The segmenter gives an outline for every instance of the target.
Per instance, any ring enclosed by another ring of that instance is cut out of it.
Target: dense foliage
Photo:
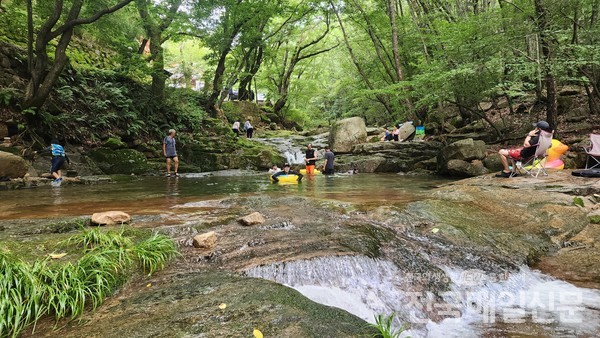
[[[511,111],[520,102],[533,99],[544,107],[551,125],[556,123],[557,92],[562,85],[577,86],[588,95],[590,112],[597,113],[600,97],[599,0],[462,0],[451,2],[427,0],[351,0],[347,1],[289,0],[213,1],[179,0],[148,1],[144,0],[58,1],[4,0],[0,12],[1,39],[30,49],[24,63],[25,85],[3,85],[0,103],[14,103],[6,96],[17,97],[27,123],[41,120],[38,128],[72,128],[70,121],[86,120],[88,127],[110,133],[109,126],[117,126],[131,134],[152,133],[167,121],[180,120],[182,124],[191,123],[205,112],[213,117],[224,119],[221,108],[231,89],[235,89],[239,100],[252,100],[261,92],[272,106],[269,110],[281,120],[290,119],[305,125],[325,124],[336,118],[359,115],[371,123],[386,123],[408,119],[431,120],[431,112],[450,106],[467,122],[485,117],[481,102],[507,101]],[[63,51],[70,61],[61,68],[48,97],[42,100],[31,96],[36,85],[42,90],[49,75],[35,69],[42,60],[48,68],[62,60]],[[177,90],[164,90],[169,85],[203,90],[203,94],[190,102],[183,100]],[[77,139],[87,139],[86,131],[75,131]],[[51,102],[74,103],[70,109]],[[70,34],[67,48],[61,45],[66,34]],[[63,4],[61,12],[56,10],[56,4]]]

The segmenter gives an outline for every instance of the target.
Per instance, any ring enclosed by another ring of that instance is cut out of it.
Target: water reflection
[[[305,177],[302,183],[287,185],[271,183],[264,173],[245,172],[234,176],[185,175],[179,178],[151,177],[129,178],[112,184],[88,185],[72,185],[55,189],[43,187],[13,191],[0,191],[0,219],[39,217],[52,217],[61,215],[57,210],[62,208],[62,216],[87,214],[101,209],[108,210],[114,209],[132,212],[147,212],[156,206],[156,212],[175,205],[209,197],[213,199],[233,197],[231,195],[244,195],[265,194],[275,201],[284,194],[291,194],[304,197],[362,203],[385,204],[404,203],[417,199],[433,185],[448,181],[433,177],[410,177],[393,174],[363,174],[346,176],[342,175]]]

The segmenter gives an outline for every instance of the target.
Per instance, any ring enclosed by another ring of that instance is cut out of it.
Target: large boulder
[[[202,234],[196,235],[193,239],[193,245],[195,248],[206,249],[213,249],[217,241],[217,237],[215,232],[214,231],[210,231],[210,232]]]
[[[349,153],[355,145],[366,142],[367,136],[367,131],[365,121],[359,117],[353,117],[337,121],[332,127],[329,136],[329,145],[335,153]]]
[[[114,225],[127,223],[131,221],[131,217],[126,213],[119,211],[108,211],[106,212],[94,213],[91,218],[91,223],[98,225]]]
[[[464,177],[476,176],[487,173],[487,171],[481,162],[486,156],[486,144],[482,141],[475,141],[470,138],[455,142],[443,148],[438,155],[437,159],[438,169],[438,173],[445,175]]]
[[[23,177],[28,173],[29,167],[28,163],[22,158],[16,155],[12,154],[8,152],[0,151],[0,177],[19,178]]]
[[[470,162],[465,161],[456,159],[448,160],[447,166],[445,170],[445,174],[455,177],[473,177],[487,174],[489,173],[488,169],[484,167],[483,162],[479,160],[474,160]]]

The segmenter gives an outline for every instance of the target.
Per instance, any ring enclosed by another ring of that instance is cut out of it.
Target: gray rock
[[[479,160],[475,160],[468,162],[461,160],[453,159],[447,162],[447,167],[445,173],[451,176],[460,177],[473,177],[487,174],[489,173],[488,169],[484,167],[483,162]]]
[[[334,153],[349,153],[355,145],[366,142],[367,136],[367,132],[365,123],[363,119],[359,117],[351,117],[353,118],[344,119],[337,122],[332,126],[329,136],[329,143]]]
[[[486,154],[486,144],[482,141],[475,141],[469,138],[455,142],[443,148],[440,154],[443,160],[447,161],[452,159],[456,159],[465,161],[469,161],[477,159],[481,160],[485,158]]]
[[[583,108],[572,109],[568,114],[567,112],[566,118],[567,122],[580,122],[586,120],[590,115],[589,109]]]

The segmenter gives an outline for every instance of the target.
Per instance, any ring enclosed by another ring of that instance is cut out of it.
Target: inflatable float
[[[305,175],[307,175],[307,173],[306,169],[301,169],[299,170],[300,174]],[[320,171],[316,169],[315,168],[313,176],[314,175],[318,175],[321,174],[321,171]]]
[[[289,175],[282,175],[277,177],[278,181],[277,183],[292,184],[297,184],[298,182],[298,177],[300,176],[293,174]],[[273,176],[269,175],[269,179],[273,182],[275,182],[272,177]]]
[[[531,170],[534,166],[538,166],[539,164],[543,164],[545,168],[556,169],[560,170],[564,169],[564,162],[559,158],[568,150],[568,146],[553,138],[551,147],[547,151],[547,156],[545,160],[535,161],[533,165],[525,167],[527,170]]]
[[[579,170],[573,170],[572,173],[573,176],[586,177],[600,177],[600,169],[581,169]]]

